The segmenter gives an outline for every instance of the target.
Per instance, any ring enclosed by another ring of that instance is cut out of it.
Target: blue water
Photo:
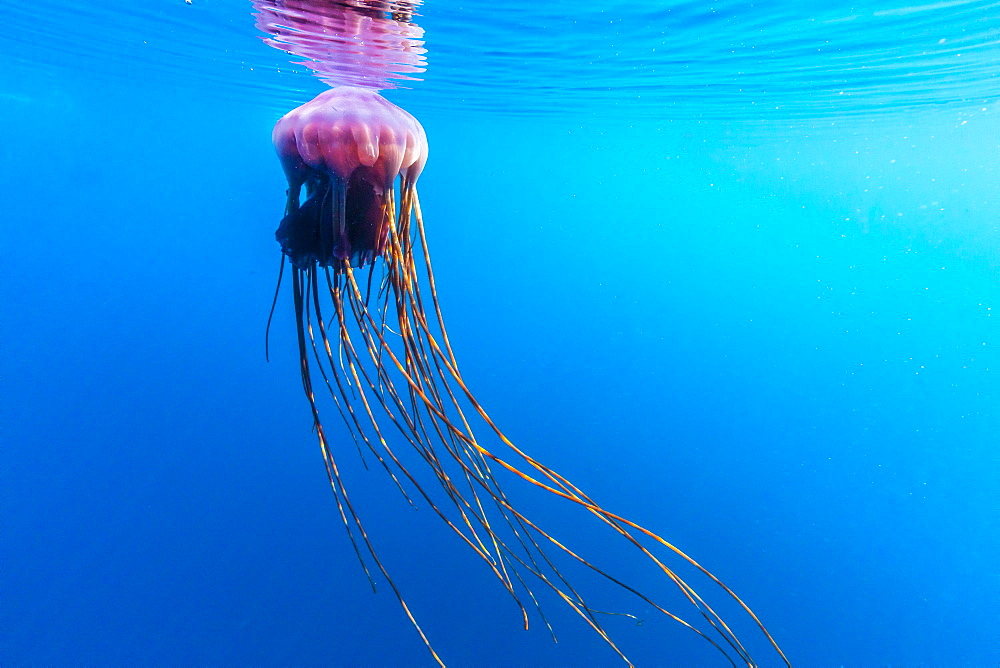
[[[986,2],[900,3],[655,4],[427,2],[418,21],[426,31],[427,73],[388,96],[421,118],[432,153],[419,185],[443,307],[466,380],[519,446],[570,478],[604,506],[656,530],[712,570],[749,603],[797,666],[994,666],[1000,663],[999,321],[1000,295],[1000,6]],[[322,91],[322,84],[258,38],[247,3],[237,0],[85,4],[53,1],[8,7],[0,84],[2,216],[2,394],[0,660],[5,666],[78,665],[431,666],[432,659],[383,582],[373,595],[341,527],[300,387],[290,297],[279,301],[267,363],[262,339],[280,256],[272,235],[284,206],[284,180],[270,144],[270,127],[283,112]],[[338,456],[370,535],[437,651],[453,666],[621,666],[609,648],[557,599],[541,597],[560,642],[536,619],[525,633],[515,606],[482,564],[425,510],[411,510],[381,470],[364,471],[347,440]],[[728,666],[703,640],[569,566],[605,610],[636,613],[643,621],[610,617],[606,627],[638,666]],[[511,496],[574,547],[687,613],[662,576],[580,512],[511,482]],[[734,613],[735,629],[767,666],[778,664],[749,620]]]

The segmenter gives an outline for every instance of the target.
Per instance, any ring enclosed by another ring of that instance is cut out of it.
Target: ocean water
[[[795,666],[996,666],[1000,661],[1000,336],[1000,5],[990,2],[548,3],[429,0],[419,8],[427,68],[385,94],[422,120],[432,151],[419,185],[442,304],[466,381],[519,447],[561,472],[607,508],[652,528],[709,568],[751,605]],[[276,118],[325,89],[305,65],[264,43],[245,0],[173,0],[82,4],[53,0],[8,7],[0,82],[2,426],[0,461],[0,661],[7,666],[419,666],[434,662],[383,580],[373,595],[340,523],[302,394],[290,296],[279,299],[266,361],[263,336],[280,259],[273,232],[283,212],[285,183],[269,139]],[[539,597],[560,642],[534,616],[525,632],[517,609],[483,564],[425,509],[412,510],[381,471],[363,469],[345,435],[331,428],[352,496],[383,559],[438,653],[453,666],[623,666],[602,640],[548,591]],[[607,618],[607,629],[637,666],[729,666],[704,640],[570,564],[567,571],[602,609],[638,616]],[[687,615],[690,611],[664,577],[582,512],[510,480],[511,498],[567,543]],[[721,590],[696,580],[763,665],[780,665],[751,621],[726,605]]]

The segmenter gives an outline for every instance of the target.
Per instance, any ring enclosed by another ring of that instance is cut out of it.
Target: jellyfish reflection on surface
[[[360,454],[373,456],[412,505],[428,507],[474,552],[514,600],[526,629],[533,608],[551,631],[533,587],[548,588],[582,618],[624,661],[629,661],[602,626],[602,615],[556,567],[556,553],[586,566],[701,636],[734,664],[756,665],[747,648],[705,599],[651,550],[658,544],[711,579],[753,619],[784,661],[785,656],[749,607],[706,569],[658,535],[600,506],[569,481],[516,447],[492,420],[465,383],[447,334],[437,294],[416,184],[427,157],[426,135],[415,118],[371,89],[338,86],[280,118],[272,136],[288,182],[287,207],[276,234],[291,273],[301,377],[339,514],[369,580],[377,570],[389,584],[435,660],[444,665],[378,556],[347,491],[319,407],[314,386],[325,386]],[[493,469],[504,469],[523,481],[579,506],[640,550],[662,572],[697,611],[698,625],[686,620],[570,549],[513,504],[501,488]],[[394,442],[414,450],[416,463],[394,450]]]

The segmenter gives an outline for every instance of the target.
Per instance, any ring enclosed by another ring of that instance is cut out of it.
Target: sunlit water
[[[525,449],[564,473],[605,505],[654,528],[703,562],[749,601],[796,665],[997,665],[998,571],[998,268],[1000,264],[1000,4],[987,2],[895,3],[428,3],[414,17],[427,51],[387,96],[420,117],[431,141],[431,157],[420,184],[444,307],[465,375],[484,404]],[[301,395],[290,306],[280,301],[267,364],[262,336],[279,257],[273,237],[286,187],[269,143],[274,120],[324,87],[308,67],[262,41],[248,1],[169,2],[8,5],[0,84],[2,216],[3,577],[0,657],[5,665],[430,665],[430,658],[387,590],[372,596],[339,524]],[[451,665],[615,665],[615,656],[557,601],[545,601],[560,639],[555,645],[539,623],[524,633],[513,605],[469,553],[422,512],[412,511],[379,471],[364,472],[349,446],[342,459],[374,539],[435,646]],[[705,643],[610,590],[607,608],[639,614],[644,623],[613,619],[608,627],[637,665],[717,665]],[[515,491],[522,503],[582,551],[629,574],[639,586],[670,596],[668,587],[626,549],[550,499]]]

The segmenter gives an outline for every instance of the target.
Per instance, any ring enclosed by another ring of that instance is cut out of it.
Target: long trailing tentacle
[[[530,615],[521,598],[525,593],[551,633],[555,634],[529,582],[532,577],[578,614],[625,662],[631,664],[601,624],[601,615],[611,614],[593,608],[559,568],[549,553],[560,553],[590,569],[703,638],[733,664],[757,665],[745,646],[718,612],[685,580],[651,551],[648,541],[661,545],[716,584],[756,623],[787,666],[791,664],[769,632],[745,602],[711,572],[661,536],[601,506],[564,477],[518,448],[493,421],[464,381],[446,329],[432,267],[422,213],[414,184],[401,176],[397,199],[395,189],[386,191],[383,219],[387,232],[381,258],[384,275],[372,295],[373,266],[360,281],[350,260],[333,260],[328,267],[292,267],[301,375],[338,511],[357,556],[374,589],[374,577],[367,564],[369,558],[388,583],[435,660],[443,665],[378,556],[351,502],[321,422],[310,371],[315,364],[358,449],[363,442],[411,505],[426,504],[488,567],[514,601],[527,629]],[[525,482],[583,508],[639,549],[673,584],[704,620],[701,629],[580,555],[515,507],[493,472],[495,465]],[[324,232],[342,238],[345,233],[345,193],[340,187],[323,194],[323,215],[332,228]],[[391,433],[399,435],[438,484],[436,489],[421,482],[427,478],[390,445]],[[501,456],[473,431],[476,424],[513,454]],[[323,322],[322,302],[333,304],[329,327]],[[319,284],[323,274],[327,297],[321,298]],[[424,299],[422,287],[429,289],[429,300]]]
[[[457,367],[457,362],[448,337],[438,299],[422,216],[414,187],[413,194],[414,216],[416,220],[425,260],[427,275],[438,323],[448,355],[449,369],[471,403],[504,443],[533,467],[555,482],[576,501],[580,501],[592,511],[610,523],[622,534],[628,536],[615,522],[626,525],[663,545],[692,565],[718,585],[751,617],[786,664],[791,664],[773,637],[750,607],[733,591],[709,571],[681,550],[656,534],[622,517],[606,511],[559,474],[538,462],[516,447],[493,422],[465,384]],[[745,649],[723,620],[690,588],[684,587],[695,600],[699,608],[704,607],[714,620],[713,626],[718,623],[734,643],[737,650],[749,660]],[[647,556],[653,557],[647,550]]]
[[[312,339],[308,300],[309,284],[315,282],[316,267],[304,270],[295,268],[294,273],[293,288],[297,327],[297,335],[300,357],[300,368],[304,390],[309,401],[315,430],[321,449],[329,480],[341,518],[359,561],[374,591],[375,585],[374,580],[362,555],[355,532],[359,535],[372,559],[396,596],[405,613],[434,659],[443,668],[445,665],[430,643],[395,583],[379,558],[350,500],[335,459],[332,454],[323,428],[311,383],[309,356],[306,341],[306,332]]]
[[[638,596],[655,608],[701,636],[723,653],[725,653],[718,644],[699,630],[654,602],[633,588],[606,573],[566,547],[514,508],[509,502],[488,490],[496,502],[502,505],[504,510],[515,516],[522,525],[533,530],[573,557],[592,569],[608,578],[613,582]],[[580,614],[587,618],[589,623],[618,651],[614,644],[593,621],[592,613],[598,612],[584,605],[576,593],[573,598],[567,595],[549,581],[548,577],[538,569],[538,565],[533,563],[531,566],[517,558],[515,559],[524,566],[534,575],[553,588],[557,594]],[[556,568],[546,556],[545,560],[560,579],[564,579],[558,572]],[[606,614],[624,614],[622,613],[602,613]],[[484,480],[480,480],[480,484],[485,484]]]
[[[280,292],[286,259],[285,255],[282,253],[280,262],[278,276],[276,282],[275,290],[271,306],[269,312],[265,329],[265,360],[269,362],[269,340],[270,330],[275,310]]]
[[[633,592],[638,593],[581,557],[544,531],[504,501],[501,501],[507,510],[514,514],[523,522],[557,547],[607,578]],[[573,501],[571,497],[538,481],[517,469],[472,441],[458,431],[454,425],[450,425],[459,436],[475,447],[483,454],[528,482]],[[621,654],[611,639],[606,635],[592,616],[592,610],[585,604],[575,605],[573,600],[554,586],[557,594],[587,620],[616,651]],[[725,655],[725,651],[717,644],[689,623],[669,612],[659,605],[649,601],[654,607],[686,627],[693,630],[708,641]],[[660,564],[672,579],[690,589],[683,581],[665,566]],[[402,363],[396,358],[390,348],[386,350],[401,372],[405,373]],[[535,575],[551,586],[553,586],[546,577],[534,571]],[[444,415],[438,415],[442,420],[446,419]],[[353,286],[357,289],[357,283]],[[431,402],[427,400],[429,407]],[[748,661],[748,665],[754,665]]]

